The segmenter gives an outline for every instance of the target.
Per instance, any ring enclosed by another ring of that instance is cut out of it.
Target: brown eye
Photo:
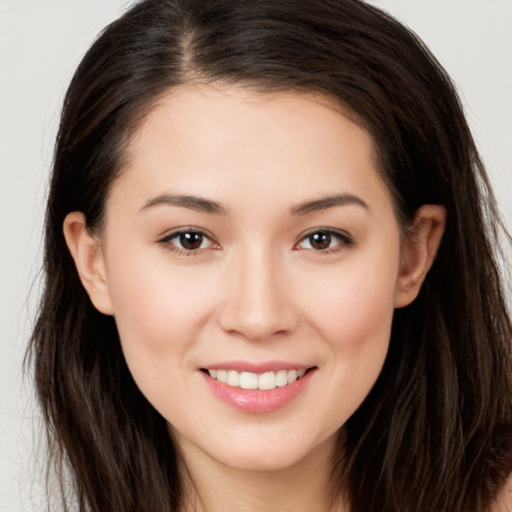
[[[325,250],[331,246],[332,236],[329,232],[316,232],[308,237],[309,243],[311,247],[316,250]]]
[[[204,237],[203,234],[195,232],[187,232],[185,233],[181,233],[178,238],[180,244],[182,249],[189,250],[196,250],[202,247]]]
[[[295,249],[323,252],[328,252],[340,250],[345,247],[346,248],[354,245],[354,241],[350,236],[345,233],[336,231],[319,229],[315,231],[311,231],[303,237],[295,247]]]
[[[189,255],[196,254],[203,249],[214,248],[218,248],[218,245],[206,234],[198,230],[190,229],[182,229],[184,230],[177,231],[158,241],[163,245],[178,253]]]

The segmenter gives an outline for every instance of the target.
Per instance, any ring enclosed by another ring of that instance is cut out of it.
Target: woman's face
[[[169,423],[172,434],[183,449],[235,468],[272,470],[291,466],[334,444],[339,429],[361,404],[379,375],[388,349],[393,311],[398,302],[401,261],[400,236],[390,192],[376,170],[371,137],[320,97],[291,94],[263,95],[232,87],[184,86],[170,91],[147,117],[130,147],[131,161],[113,187],[107,202],[99,265],[108,296],[99,308],[115,316],[127,364],[143,394]]]

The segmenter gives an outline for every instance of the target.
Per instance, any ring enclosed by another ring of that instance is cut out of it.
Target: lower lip
[[[313,369],[308,371],[305,375],[292,383],[282,387],[277,387],[271,390],[248,390],[237,387],[233,387],[218,381],[212,378],[205,372],[201,372],[207,384],[216,396],[233,407],[248,413],[268,413],[283,407],[294,399],[308,384],[315,370]]]

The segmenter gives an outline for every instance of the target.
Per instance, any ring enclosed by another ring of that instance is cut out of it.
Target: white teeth
[[[248,389],[252,390],[254,389],[258,389],[258,375],[254,373],[250,372],[242,372],[240,375],[240,387],[243,389]]]
[[[288,373],[287,378],[288,384],[290,384],[297,380],[297,370],[289,370]]]
[[[288,372],[287,370],[279,370],[276,374],[276,384],[278,387],[282,387],[288,384],[287,376]]]
[[[240,384],[240,374],[236,371],[231,370],[227,372],[227,376],[226,383],[227,384],[234,387],[238,387]]]
[[[233,370],[212,369],[207,371],[211,378],[215,379],[220,382],[233,387],[239,387],[243,389],[254,390],[271,390],[276,388],[285,386],[294,382],[306,373],[306,369],[296,370],[280,370],[276,372],[271,371],[260,374],[249,372],[240,372]]]
[[[265,372],[259,376],[258,383],[258,389],[263,390],[270,390],[276,388],[276,374],[273,372]]]

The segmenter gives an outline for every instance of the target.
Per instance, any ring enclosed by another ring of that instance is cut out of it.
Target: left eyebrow
[[[368,204],[360,198],[351,194],[336,194],[305,202],[303,202],[291,208],[291,215],[296,216],[301,216],[326,210],[336,206],[357,205],[362,207],[367,210],[369,210]]]
[[[162,194],[149,200],[144,204],[141,210],[145,210],[160,206],[177,206],[196,211],[219,215],[226,215],[226,209],[218,202],[208,199],[191,195],[184,195]]]

